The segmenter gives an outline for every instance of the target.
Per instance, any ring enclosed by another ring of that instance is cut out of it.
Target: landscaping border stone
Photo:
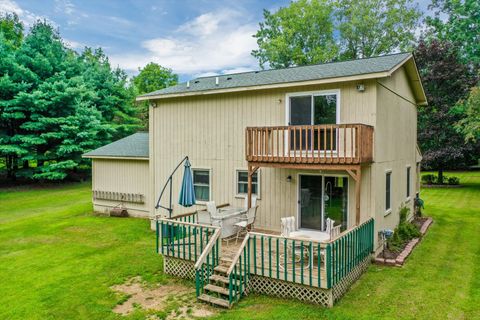
[[[376,264],[391,266],[402,266],[407,258],[411,253],[417,244],[420,242],[421,238],[414,238],[407,244],[402,252],[394,259],[386,259],[378,257],[374,259]],[[421,236],[425,235],[428,229],[433,222],[433,219],[429,217],[422,225],[420,229]]]

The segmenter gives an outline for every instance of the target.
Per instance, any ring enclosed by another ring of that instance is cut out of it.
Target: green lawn
[[[0,190],[0,319],[98,319],[123,318],[110,311],[121,299],[109,289],[110,285],[121,283],[130,276],[140,275],[150,283],[166,281],[161,272],[161,257],[154,254],[154,234],[148,231],[148,222],[143,220],[106,218],[91,215],[90,192],[87,184],[35,190],[18,189]],[[425,214],[432,216],[435,221],[426,237],[414,251],[403,268],[371,267],[336,306],[331,309],[263,296],[250,296],[242,300],[233,310],[221,312],[216,318],[221,319],[414,319],[480,319],[480,172],[457,174],[465,187],[457,189],[426,189],[421,192],[426,204]],[[137,312],[126,319],[144,317],[143,312]]]

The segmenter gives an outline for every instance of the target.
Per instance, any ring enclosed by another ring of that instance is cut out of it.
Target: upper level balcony
[[[373,127],[365,124],[334,124],[330,125],[273,126],[265,127],[246,127],[246,160],[254,165],[258,163],[264,165],[271,164],[281,166],[281,164],[315,164],[320,165],[337,164],[341,165],[345,164],[358,165],[373,162]]]

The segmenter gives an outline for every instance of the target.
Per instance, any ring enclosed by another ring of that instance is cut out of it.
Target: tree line
[[[443,170],[464,168],[476,162],[480,153],[480,98],[479,77],[480,55],[480,2],[476,0],[433,0],[429,7],[433,15],[424,17],[413,0],[297,0],[273,12],[265,10],[257,32],[253,36],[257,39],[258,49],[251,51],[261,68],[278,68],[370,57],[402,51],[414,52],[429,104],[418,108],[418,141],[423,154],[423,166],[427,169],[438,170],[441,181]],[[151,62],[130,80],[122,69],[112,67],[102,48],[85,48],[80,54],[66,46],[58,31],[45,21],[36,21],[27,34],[16,14],[4,13],[0,18],[0,173],[4,171],[9,179],[61,180],[74,177],[83,169],[88,168],[89,162],[81,158],[81,154],[139,130],[146,129],[148,125],[148,104],[134,102],[137,95],[163,88],[178,83],[178,76],[169,69]]]
[[[107,57],[101,48],[94,49],[87,47],[79,53],[67,47],[56,29],[46,21],[37,21],[26,35],[22,23],[16,14],[5,13],[0,19],[0,169],[8,179],[61,180],[82,175],[89,166],[88,160],[82,159],[81,155],[86,152],[139,130],[145,129],[148,122],[145,104],[136,105],[134,101],[137,95],[158,89],[176,83],[179,79],[172,71],[152,63],[143,68],[137,76],[130,81],[123,70],[112,67]]]
[[[257,58],[261,68],[270,67],[275,68],[365,58],[402,51],[414,52],[429,106],[418,106],[418,142],[423,155],[422,166],[426,169],[438,171],[439,183],[443,183],[443,171],[449,169],[461,169],[478,163],[480,152],[480,98],[479,77],[480,55],[480,2],[476,0],[433,0],[429,6],[432,15],[424,17],[413,0],[298,0],[273,12],[264,9],[264,19],[255,35],[259,47],[251,53]]]

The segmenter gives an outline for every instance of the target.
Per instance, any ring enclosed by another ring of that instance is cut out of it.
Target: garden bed
[[[375,262],[377,264],[393,266],[402,266],[407,258],[411,253],[416,245],[420,242],[421,238],[415,238],[404,244],[406,245],[399,252],[388,250],[390,249],[386,248],[376,257]],[[411,222],[418,227],[420,232],[422,236],[426,233],[433,221],[432,218],[426,217],[419,217],[421,218],[416,218]]]
[[[459,184],[458,185],[442,184],[421,184],[421,187],[424,188],[461,188],[464,186]]]

